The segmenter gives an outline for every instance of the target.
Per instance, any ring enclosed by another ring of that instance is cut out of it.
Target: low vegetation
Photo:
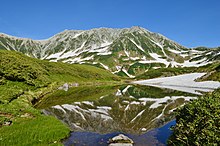
[[[1,83],[5,82],[3,80],[18,81],[23,82],[29,85],[32,85],[36,87],[40,87],[45,86],[52,82],[57,81],[75,81],[79,82],[92,81],[107,81],[118,80],[120,79],[107,71],[96,67],[86,65],[72,64],[72,65],[59,62],[60,63],[55,63],[36,59],[28,57],[20,53],[11,51],[6,51],[0,50],[0,69]]]
[[[79,65],[77,64],[73,65],[61,63],[55,63],[31,58],[17,52],[11,51],[0,50],[0,146],[13,145],[61,145],[60,141],[69,135],[69,128],[65,125],[53,117],[42,115],[41,112],[33,107],[32,102],[56,90],[61,85],[65,83],[91,84],[102,84],[107,82],[112,84],[120,82],[120,78],[105,70],[96,67],[85,65]]]
[[[212,93],[210,93],[202,97],[187,104],[176,111],[176,124],[174,128],[173,126],[173,133],[169,140],[168,141],[168,145],[175,145],[173,146],[185,145],[189,146],[196,145],[211,145],[215,146],[219,145],[220,141],[220,128],[219,130],[220,124],[220,89]]]
[[[216,62],[212,64],[205,66],[199,68],[199,71],[202,72],[207,72],[207,75],[203,76],[200,80],[207,80],[220,81],[220,72],[219,74],[220,70],[220,61],[219,61],[217,62]]]

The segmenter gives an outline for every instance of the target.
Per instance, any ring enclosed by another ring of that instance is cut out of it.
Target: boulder
[[[109,146],[133,146],[133,142],[134,144],[133,140],[126,136],[122,134],[120,134],[110,139],[109,140],[109,144],[110,142]]]

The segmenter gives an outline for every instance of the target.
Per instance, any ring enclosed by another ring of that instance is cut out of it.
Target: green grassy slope
[[[0,103],[8,102],[20,95],[24,93],[25,91],[34,90],[41,87],[45,87],[52,83],[57,82],[55,83],[75,82],[79,83],[92,82],[119,81],[120,81],[120,78],[116,76],[105,70],[96,67],[85,65],[73,64],[73,65],[61,63],[56,63],[45,61],[40,60],[28,57],[20,53],[15,52],[11,51],[6,51],[0,50],[0,85],[1,83],[0,90]]]
[[[61,145],[60,140],[68,136],[69,130],[66,125],[51,117],[42,115],[40,111],[32,107],[32,102],[34,99],[38,99],[56,90],[61,85],[65,83],[94,84],[119,82],[120,78],[105,70],[96,67],[85,65],[73,65],[61,63],[54,63],[31,58],[17,52],[0,50],[0,145],[4,146],[5,145]]]
[[[98,80],[96,81],[109,80],[118,80],[120,79],[113,75],[109,72],[105,70],[91,66],[83,65],[79,65],[75,64],[71,65],[62,63],[54,63],[46,61],[39,60],[32,58],[26,56],[20,53],[15,52],[11,51],[6,51],[0,50],[0,73],[1,77],[9,80],[16,81],[21,81],[26,83],[30,85],[33,85],[39,87],[44,86],[51,82],[56,81],[75,81],[79,82],[84,81],[93,81]]]

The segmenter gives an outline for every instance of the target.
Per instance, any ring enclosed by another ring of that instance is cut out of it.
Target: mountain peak
[[[133,26],[129,29],[136,30],[142,30],[145,29],[139,26]]]
[[[136,32],[134,31],[139,32],[151,33],[153,33],[148,30],[142,27],[138,26],[132,26],[130,29],[130,30]]]

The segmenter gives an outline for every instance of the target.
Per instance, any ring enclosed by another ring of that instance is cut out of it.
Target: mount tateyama
[[[50,38],[45,40],[35,40],[11,36],[4,34],[0,34],[0,49],[14,50],[25,54],[32,57],[55,62],[63,62],[73,64],[73,63],[82,64],[87,64],[100,67],[110,71],[115,74],[132,78],[151,69],[171,67],[195,67],[202,66],[217,60],[220,60],[220,47],[216,48],[208,48],[204,47],[192,48],[187,48],[167,38],[160,34],[151,32],[143,28],[135,26],[137,27],[126,28],[122,29],[102,28],[87,30],[66,30],[57,34]]]

